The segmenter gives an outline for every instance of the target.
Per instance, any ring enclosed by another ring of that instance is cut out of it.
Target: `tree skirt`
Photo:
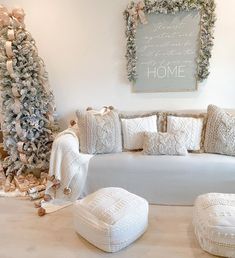
[[[29,196],[27,196],[27,192],[22,192],[17,189],[15,191],[9,192],[5,192],[4,189],[0,189],[0,197],[20,197],[29,198]]]
[[[44,197],[46,187],[47,179],[48,174],[43,172],[41,174],[39,178],[32,174],[33,173],[26,174],[28,175],[10,176],[10,174],[7,178],[4,173],[0,171],[0,197],[27,197],[28,199],[35,200],[40,199]]]

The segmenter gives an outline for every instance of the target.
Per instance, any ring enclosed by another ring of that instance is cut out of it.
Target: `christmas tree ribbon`
[[[15,103],[13,105],[13,111],[16,115],[17,114],[20,112],[21,108],[21,104],[18,98],[15,98],[14,102],[15,100]]]
[[[23,148],[25,143],[23,142],[18,142],[17,144],[17,148],[19,152],[23,152],[25,150]]]
[[[8,29],[7,35],[9,40],[11,40],[11,41],[15,39],[15,34],[13,29]]]
[[[8,58],[12,58],[14,54],[12,48],[12,41],[6,41],[5,46],[6,53]],[[12,59],[9,59],[6,64],[7,70],[11,77],[13,78],[14,76],[13,64]],[[10,37],[12,37],[12,33],[10,33]],[[8,36],[9,38],[9,35]]]
[[[10,14],[13,20],[14,20],[19,24],[16,24],[22,27],[25,27],[24,20],[25,14],[23,9],[21,8],[14,8]]]
[[[12,46],[12,42],[10,41],[6,41],[5,45],[6,53],[8,58],[12,58],[14,54],[13,55]]]
[[[27,164],[28,161],[26,155],[22,153],[19,154],[20,160],[23,162],[21,163]]]
[[[147,24],[148,22],[146,18],[146,16],[144,12],[144,9],[145,5],[143,1],[139,1],[141,2],[136,3],[133,8],[132,7],[129,11],[129,14],[134,18],[136,25],[138,22],[138,18],[142,24]]]
[[[20,97],[20,94],[16,86],[13,86],[12,88],[12,92],[15,98],[16,97]]]
[[[7,9],[7,8],[1,5],[0,6],[0,27],[9,26],[11,22],[8,10]]]
[[[17,119],[16,122],[15,126],[16,132],[19,137],[22,137],[23,135],[23,131],[21,127],[21,124],[19,119]]]
[[[11,77],[14,77],[13,63],[12,60],[7,60],[6,66],[7,68],[7,70]]]
[[[52,114],[48,113],[47,116],[48,114],[48,118],[50,122],[54,122],[54,118]]]

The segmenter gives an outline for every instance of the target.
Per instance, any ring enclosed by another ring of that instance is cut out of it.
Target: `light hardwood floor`
[[[192,211],[192,207],[160,206],[150,206],[149,226],[147,231],[143,236],[130,246],[120,252],[113,254],[108,254],[99,250],[88,243],[74,232],[71,213],[72,207],[66,208],[56,213],[42,217],[38,217],[32,203],[29,201],[12,199],[0,198],[0,258],[96,258],[156,258],[209,258],[214,257],[201,250],[194,236],[191,223]]]

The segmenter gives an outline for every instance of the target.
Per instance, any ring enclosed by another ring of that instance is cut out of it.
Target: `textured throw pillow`
[[[213,105],[209,105],[208,108],[208,119],[206,128],[205,141],[204,145],[206,153],[207,152],[212,153],[216,153],[235,156],[235,117],[232,116],[222,109],[217,107]]]
[[[145,133],[144,138],[143,150],[143,154],[152,155],[187,155],[187,149],[184,143],[184,133],[180,132],[175,133],[177,134],[165,133]]]
[[[121,128],[118,113],[116,110],[103,110],[100,112],[94,112],[94,110],[84,111],[76,111],[78,121],[80,149],[81,152],[91,154],[113,153],[122,151]]]
[[[125,150],[138,150],[143,148],[143,142],[144,132],[157,132],[157,117],[158,116],[155,115],[147,117],[142,117],[130,119],[121,119],[123,136],[124,146]]]
[[[203,118],[182,117],[171,116],[167,116],[167,132],[170,133],[174,134],[178,132],[179,131],[184,132],[184,140],[187,150],[192,151],[199,151],[201,147],[201,141],[203,126]]]

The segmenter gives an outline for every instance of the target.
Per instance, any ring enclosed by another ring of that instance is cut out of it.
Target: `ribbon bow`
[[[141,2],[136,3],[133,8],[132,7],[129,11],[129,14],[134,18],[136,25],[138,22],[138,18],[142,24],[147,24],[148,22],[146,18],[146,16],[143,10],[144,10],[145,5],[143,1],[139,1]]]
[[[24,20],[25,14],[23,9],[21,8],[14,8],[10,13],[7,9],[7,8],[1,5],[0,6],[0,27],[9,26],[12,24],[12,21],[15,21],[16,25],[24,27]]]
[[[10,19],[9,14],[7,8],[1,5],[0,6],[0,27],[7,26],[11,25],[10,24]]]

